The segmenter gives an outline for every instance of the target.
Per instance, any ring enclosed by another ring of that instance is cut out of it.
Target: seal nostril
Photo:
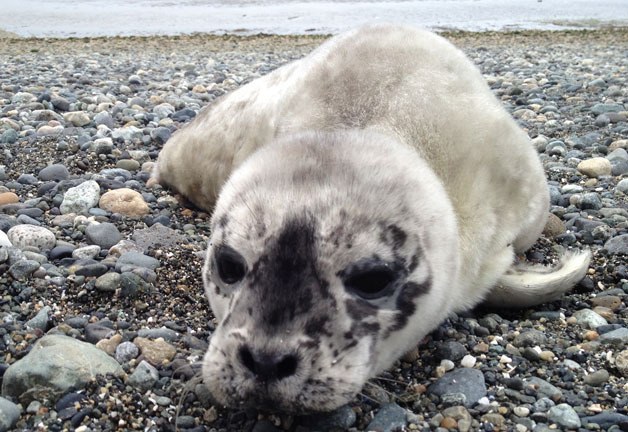
[[[277,365],[277,378],[282,379],[290,376],[295,374],[297,367],[297,363],[298,363],[296,355],[286,355]]]
[[[239,355],[242,365],[255,375],[257,379],[266,382],[284,379],[295,374],[298,366],[298,359],[296,355],[289,355],[281,356],[276,354],[262,353],[254,353],[246,346],[242,346],[239,351]]]

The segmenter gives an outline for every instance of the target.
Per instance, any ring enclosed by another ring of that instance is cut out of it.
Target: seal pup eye
[[[393,283],[397,278],[395,272],[386,263],[378,262],[366,261],[353,266],[344,271],[341,276],[346,289],[367,300],[377,299],[387,295],[392,291]]]
[[[246,274],[247,270],[246,262],[242,256],[232,248],[228,246],[220,246],[216,252],[215,257],[215,261],[218,275],[223,282],[228,285],[236,283],[242,280]]]

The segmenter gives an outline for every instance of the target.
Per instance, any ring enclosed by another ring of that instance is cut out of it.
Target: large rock
[[[75,187],[70,188],[65,192],[63,201],[60,206],[60,210],[62,214],[75,213],[80,214],[88,213],[89,210],[97,205],[100,197],[100,187],[96,181],[88,180]]]
[[[54,233],[44,227],[34,225],[20,224],[9,229],[7,233],[8,240],[12,243],[12,245],[20,249],[24,249],[32,247],[41,250],[50,250],[56,245],[56,238]]]
[[[111,190],[102,195],[99,204],[100,208],[114,213],[118,213],[128,217],[142,217],[149,213],[149,208],[147,204],[140,193],[128,188],[121,188],[119,189]]]
[[[429,393],[442,397],[446,395],[457,394],[464,394],[465,398],[464,404],[468,407],[473,406],[476,402],[487,394],[485,380],[482,372],[478,369],[466,368],[457,369],[446,374],[431,385],[428,389]]]
[[[62,335],[47,335],[40,339],[33,347],[28,355],[14,363],[5,371],[2,382],[2,395],[17,398],[28,390],[37,387],[49,388],[59,395],[68,391],[79,388],[99,374],[105,374],[109,373],[121,375],[123,371],[119,363],[114,359],[93,345]]]
[[[611,163],[608,159],[601,157],[597,157],[585,160],[584,160],[577,165],[577,170],[583,174],[589,177],[596,178],[602,176],[606,176],[611,175],[612,168]]]
[[[21,410],[19,406],[8,400],[0,397],[0,432],[10,431],[18,420],[21,413]]]

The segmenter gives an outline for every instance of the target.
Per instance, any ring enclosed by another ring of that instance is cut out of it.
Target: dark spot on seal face
[[[382,222],[380,222],[380,226],[382,226],[382,231],[380,235],[380,238],[382,242],[390,246],[393,250],[397,250],[402,247],[406,243],[407,236],[406,232],[394,224],[390,224],[386,225]]]
[[[352,319],[359,321],[364,320],[364,319],[375,315],[377,311],[377,308],[366,301],[358,298],[350,298],[345,301],[345,305],[347,312]]]
[[[308,320],[305,326],[305,334],[313,339],[317,339],[321,335],[331,336],[331,333],[326,329],[326,325],[329,320],[329,316],[323,315]]]
[[[229,221],[228,215],[225,213],[218,219],[218,223],[217,224],[219,228],[224,229],[227,225]]]
[[[278,327],[300,315],[310,311],[314,304],[314,292],[328,292],[328,283],[320,278],[316,269],[316,250],[315,227],[312,219],[305,215],[299,218],[294,218],[284,223],[282,231],[275,238],[270,240],[266,247],[266,252],[253,264],[246,281],[250,289],[254,291],[259,299],[257,303],[261,305],[258,312],[262,322],[271,327]]]
[[[431,275],[422,283],[418,283],[411,281],[404,284],[397,298],[396,303],[397,310],[398,310],[394,324],[388,329],[388,335],[389,333],[403,329],[406,325],[410,316],[414,314],[416,307],[415,302],[416,298],[429,292],[432,280]]]

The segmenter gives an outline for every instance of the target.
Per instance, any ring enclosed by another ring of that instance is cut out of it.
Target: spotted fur
[[[527,250],[541,234],[548,209],[548,191],[541,166],[528,139],[492,95],[478,70],[455,47],[436,35],[406,27],[370,26],[331,39],[309,56],[277,70],[227,95],[174,135],[161,152],[153,178],[180,191],[198,205],[213,210],[211,237],[202,279],[218,324],[203,362],[203,380],[217,400],[225,405],[262,407],[293,412],[331,410],[352,399],[368,379],[388,367],[452,312],[466,309],[485,299],[514,307],[556,298],[583,276],[588,264],[588,253],[567,254],[560,266],[544,271],[513,263],[515,253]]]

